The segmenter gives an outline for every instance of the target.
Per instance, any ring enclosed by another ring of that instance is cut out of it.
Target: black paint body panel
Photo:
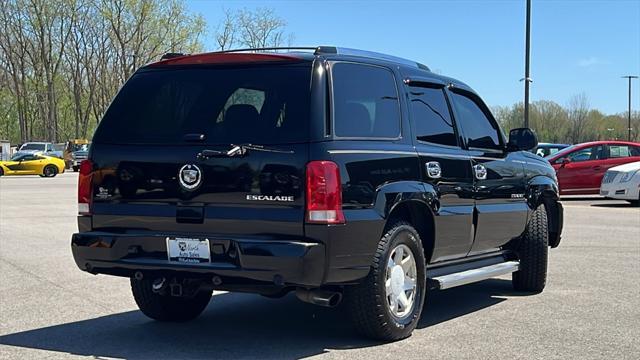
[[[430,266],[476,258],[485,253],[496,253],[524,232],[530,212],[544,202],[550,217],[552,245],[558,245],[562,228],[562,207],[559,203],[557,181],[552,167],[545,160],[526,152],[485,152],[465,147],[445,147],[417,141],[412,133],[411,118],[408,108],[406,83],[408,78],[418,78],[423,82],[473,91],[460,81],[388,61],[341,55],[320,55],[311,60],[309,132],[308,142],[273,145],[288,153],[250,151],[243,157],[198,159],[197,154],[206,149],[226,151],[229,147],[189,143],[178,145],[125,145],[92,143],[89,157],[94,165],[92,216],[79,216],[79,233],[72,235],[72,250],[77,265],[85,271],[131,277],[136,270],[155,273],[177,273],[193,277],[217,275],[225,277],[225,282],[276,284],[275,276],[282,278],[285,286],[317,287],[353,283],[367,275],[379,240],[390,219],[409,212],[420,232]],[[338,139],[331,133],[330,66],[331,61],[346,61],[386,67],[394,74],[400,96],[401,136],[396,139]],[[329,160],[338,164],[342,183],[343,207],[346,223],[341,225],[305,224],[305,165],[312,160]],[[212,263],[204,265],[176,265],[167,261],[165,239],[170,236],[205,237],[211,239]],[[202,169],[202,184],[195,191],[183,191],[178,182],[178,171],[186,164],[195,164]],[[440,179],[430,179],[426,172],[425,163],[437,161],[444,172]],[[293,201],[249,201],[246,196],[252,194],[292,197]],[[472,170],[475,164],[483,164],[488,172],[487,180],[477,180]]]

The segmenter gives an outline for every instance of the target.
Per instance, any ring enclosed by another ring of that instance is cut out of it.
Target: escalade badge
[[[247,194],[246,196],[246,200],[251,201],[274,201],[287,202],[291,202],[295,201],[293,196],[277,196],[265,195]]]
[[[200,186],[202,178],[202,174],[201,169],[197,166],[193,164],[186,164],[180,168],[178,176],[180,184],[183,188],[187,190],[192,191],[196,189]]]

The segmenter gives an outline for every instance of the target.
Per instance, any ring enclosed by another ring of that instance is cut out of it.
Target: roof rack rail
[[[394,62],[416,67],[423,70],[430,71],[429,67],[421,63],[398,57],[381,53],[349,48],[345,48],[330,46],[317,46],[315,47],[274,47],[252,48],[233,49],[231,50],[217,51],[217,53],[255,52],[260,51],[296,50],[300,50],[313,51],[313,55],[328,55],[332,54],[363,57],[367,58],[380,59]]]
[[[337,54],[343,55],[354,56],[369,58],[386,60],[410,66],[416,67],[423,70],[430,71],[429,67],[421,63],[410,60],[403,58],[381,53],[363,50],[348,48],[335,48]]]
[[[263,47],[259,48],[246,48],[226,50],[219,51],[215,51],[215,53],[224,53],[247,52],[267,51],[288,50],[317,50],[318,47]]]

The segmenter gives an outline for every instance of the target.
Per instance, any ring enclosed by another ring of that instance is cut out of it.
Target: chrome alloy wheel
[[[404,244],[400,244],[391,251],[387,264],[385,284],[387,303],[392,314],[398,318],[402,318],[410,314],[413,310],[416,297],[416,288],[417,271],[415,258],[410,248]]]

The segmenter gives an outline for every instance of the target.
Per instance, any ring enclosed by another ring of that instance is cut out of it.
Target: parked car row
[[[44,153],[18,152],[8,161],[0,161],[0,176],[19,175],[39,175],[42,177],[54,177],[59,173],[63,173],[65,170],[65,165],[63,160],[57,157],[48,155]]]
[[[600,194],[601,195],[607,198],[625,200],[636,206],[640,205],[640,161],[638,161],[614,167],[608,170],[605,174],[601,183]]]
[[[2,151],[3,155],[0,160],[8,160],[16,156],[24,154],[39,154],[56,157],[64,160],[66,169],[72,169],[77,173],[81,161],[87,158],[89,145],[88,139],[74,139],[63,143],[39,142],[27,142],[17,147],[15,153],[11,154],[10,148],[10,144],[6,141],[7,149]]]
[[[532,152],[539,156],[544,157],[546,157],[552,155],[572,145],[569,144],[543,143],[539,143],[538,146],[531,151]]]
[[[611,168],[611,174],[627,171],[612,169],[617,166],[640,161],[640,143],[620,141],[597,141],[569,146],[546,158],[556,170],[561,195],[578,195],[601,194],[601,185],[606,174]],[[629,197],[635,194],[635,199],[638,199],[638,188],[629,193]],[[607,177],[607,185],[615,179]],[[611,194],[606,193],[609,198]]]
[[[28,142],[21,145],[18,149],[16,154],[34,154],[38,153],[43,154],[49,156],[54,156],[60,158],[63,156],[63,151],[53,143],[47,142]]]

